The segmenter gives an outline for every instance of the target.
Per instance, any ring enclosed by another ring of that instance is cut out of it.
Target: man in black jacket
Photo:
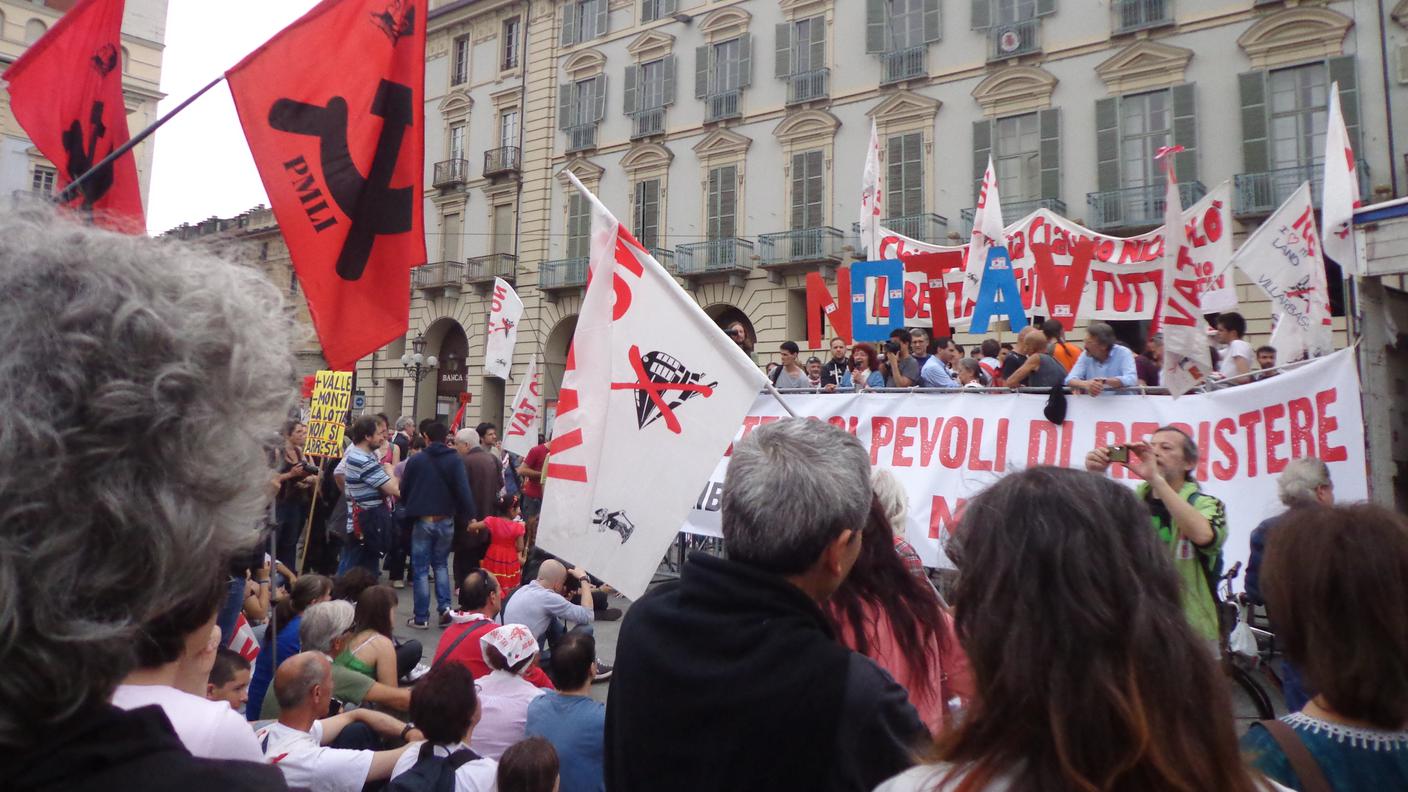
[[[401,496],[407,517],[415,520],[412,530],[411,554],[413,573],[414,614],[408,623],[412,628],[429,629],[429,599],[428,576],[431,566],[435,571],[437,610],[442,628],[451,622],[448,614],[451,604],[451,578],[447,567],[456,517],[476,514],[475,499],[471,493],[464,467],[456,451],[447,444],[448,426],[438,420],[426,427],[427,448],[408,460],[401,484]]]
[[[758,429],[735,445],[722,495],[722,527],[729,559],[695,553],[676,582],[665,584],[643,597],[628,613],[621,630],[607,715],[606,782],[615,792],[744,789],[867,790],[908,767],[927,732],[900,686],[868,659],[841,646],[819,605],[838,588],[859,555],[862,530],[872,498],[867,452],[853,436],[826,423],[786,418]],[[778,508],[777,494],[791,493],[787,509]]]

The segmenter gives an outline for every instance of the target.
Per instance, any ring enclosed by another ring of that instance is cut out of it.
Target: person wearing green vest
[[[1216,644],[1219,639],[1219,623],[1214,591],[1222,566],[1221,550],[1228,533],[1225,504],[1217,498],[1202,491],[1193,476],[1198,460],[1198,447],[1191,437],[1176,427],[1164,426],[1155,431],[1149,442],[1113,447],[1096,447],[1085,459],[1086,469],[1103,473],[1116,460],[1144,480],[1134,490],[1150,509],[1153,528],[1168,551],[1182,584],[1182,607],[1194,630],[1202,637]]]

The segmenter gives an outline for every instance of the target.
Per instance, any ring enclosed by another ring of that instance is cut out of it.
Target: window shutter
[[[942,32],[941,15],[939,0],[924,0],[923,23],[924,43],[930,43],[940,41]]]
[[[1039,111],[1040,149],[1039,159],[1041,171],[1041,197],[1047,199],[1061,199],[1060,165],[1059,108],[1052,109]]]
[[[1256,173],[1269,171],[1268,127],[1266,102],[1267,88],[1266,84],[1267,74],[1263,70],[1240,74],[1238,79],[1241,107],[1241,122],[1243,142],[1243,167],[1245,172]]]
[[[608,17],[609,5],[608,0],[594,0],[594,6],[591,10],[594,22],[593,27],[589,35],[583,38],[595,38],[605,35],[608,31]]]
[[[887,22],[887,0],[867,0],[866,33],[866,51],[870,53],[880,53],[890,51],[889,32]]]
[[[775,24],[775,76],[780,79],[791,75],[793,69],[791,61],[791,40],[793,23],[788,22]]]
[[[709,92],[709,64],[711,57],[711,47],[706,45],[696,47],[695,63],[696,67],[695,98],[702,99],[707,97]]]
[[[1179,182],[1193,182],[1199,180],[1197,152],[1197,133],[1194,84],[1190,83],[1174,86],[1171,90],[1173,117],[1172,144],[1185,147],[1185,151],[1175,156],[1175,172]]]
[[[986,29],[991,26],[991,4],[992,0],[971,0],[971,29],[978,30]]]
[[[815,70],[825,67],[826,63],[826,52],[825,48],[826,34],[826,25],[823,17],[816,17],[808,27],[811,35],[809,55],[810,69]]]
[[[663,59],[662,66],[663,77],[662,104],[665,106],[673,105],[675,98],[675,81],[676,57],[672,55]]]
[[[671,16],[677,12],[678,8],[678,4],[677,0],[659,0],[657,18],[662,18]]]
[[[980,191],[986,168],[992,152],[992,128],[993,122],[989,120],[980,120],[973,123],[973,166],[974,188],[973,193],[975,202]]]
[[[751,34],[745,34],[739,37],[738,73],[739,75],[737,84],[739,88],[745,88],[751,85]]]
[[[1097,189],[1101,192],[1112,191],[1120,188],[1119,157],[1120,156],[1118,97],[1097,99],[1095,103],[1095,116],[1097,159]]]
[[[605,115],[607,91],[606,93],[606,75],[599,75],[594,78],[593,94],[594,106],[592,109],[592,121],[599,122],[603,120]]]
[[[566,83],[560,86],[559,101],[559,128],[564,130],[573,125],[573,112],[575,105],[575,83]]]
[[[1054,13],[1055,9],[1055,0],[1036,0],[1036,14],[1038,17]]]
[[[638,64],[630,64],[625,67],[623,86],[623,113],[628,116],[632,115],[638,110],[638,81],[641,76],[642,66]]]
[[[798,230],[805,228],[806,182],[806,171],[807,157],[805,153],[799,153],[792,156],[791,169],[791,215],[789,229]]]
[[[737,170],[735,166],[729,166],[722,169],[720,209],[723,221],[720,225],[720,236],[727,238],[737,237],[736,199],[737,183]]]
[[[1363,154],[1361,147],[1359,109],[1357,98],[1357,77],[1355,63],[1355,56],[1343,56],[1328,59],[1327,64],[1329,81],[1339,83],[1340,102],[1349,141],[1357,159],[1363,159]]]
[[[563,24],[561,32],[561,45],[568,46],[576,43],[578,39],[577,23],[580,11],[577,2],[569,2],[563,6]]]

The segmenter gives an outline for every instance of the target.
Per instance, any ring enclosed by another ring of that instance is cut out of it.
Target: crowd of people
[[[501,451],[488,424],[452,435],[445,423],[355,419],[342,460],[304,460],[296,421],[269,439],[293,402],[292,325],[278,291],[257,273],[203,252],[30,217],[0,217],[0,330],[10,342],[0,354],[0,440],[11,456],[44,464],[0,466],[0,775],[8,789],[427,790],[992,790],[1383,790],[1408,788],[1408,524],[1400,514],[1365,504],[1335,505],[1328,469],[1316,459],[1297,461],[1281,475],[1286,512],[1256,530],[1251,574],[1305,698],[1300,711],[1237,735],[1218,659],[1217,580],[1228,515],[1194,478],[1200,449],[1182,430],[1162,426],[1147,443],[1091,451],[1082,470],[1039,466],[1007,474],[968,502],[946,548],[958,578],[945,602],[902,535],[908,496],[853,435],[826,423],[792,418],[763,425],[735,445],[720,499],[725,556],[700,553],[632,606],[620,627],[615,670],[597,660],[594,622],[619,616],[588,572],[533,548],[547,449],[541,444],[521,460]],[[1014,355],[984,343],[975,373],[953,341],[908,335],[877,351],[832,346],[835,386],[858,371],[909,387],[937,367],[969,378],[1001,371]],[[1059,332],[1027,331],[1011,376],[1041,377],[1048,356],[1093,393],[1124,356],[1092,326],[1084,351],[1072,356]],[[394,630],[408,555],[413,604],[408,630],[445,627],[432,652]],[[1104,475],[1117,464],[1144,482],[1133,490]],[[608,705],[592,698],[593,683],[611,680]]]

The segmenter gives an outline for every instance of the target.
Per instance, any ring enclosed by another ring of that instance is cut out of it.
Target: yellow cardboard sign
[[[324,371],[316,372],[315,386],[312,396],[307,438],[304,450],[305,455],[323,457],[341,457],[344,449],[344,421],[351,403],[352,387],[352,372]]]

